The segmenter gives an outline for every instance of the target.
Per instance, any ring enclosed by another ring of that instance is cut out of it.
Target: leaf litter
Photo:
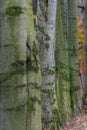
[[[87,114],[83,109],[83,111],[71,120],[72,121],[67,122],[65,126],[64,125],[64,130],[87,130]]]

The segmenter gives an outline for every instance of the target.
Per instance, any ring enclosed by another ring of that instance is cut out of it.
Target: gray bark
[[[30,130],[39,130],[37,129],[41,130],[42,126],[41,125],[41,99],[40,95],[41,79],[40,68],[39,61],[39,57],[37,43],[36,39],[35,35],[36,37],[34,26],[34,22],[32,17],[33,15],[31,3],[31,1],[32,0],[28,1],[27,6],[28,4],[28,24],[27,41],[27,87],[28,85],[27,90],[27,100],[28,104],[27,109],[27,130],[29,129]]]
[[[26,88],[27,84],[26,75],[26,49],[27,31],[27,20],[26,9],[27,5],[25,0],[20,1],[22,0],[16,1],[17,0],[12,1],[8,0],[9,1],[2,0],[4,1],[0,1],[0,130],[25,130],[26,128]]]
[[[84,48],[85,58],[85,62],[84,60],[85,67],[87,64],[87,21],[86,23],[87,17],[87,0],[84,0]],[[86,66],[85,68],[85,72],[84,70],[85,78],[85,82],[84,80],[85,84],[84,82],[85,86],[84,84],[83,97],[83,102],[87,97],[87,68]]]
[[[67,17],[68,19],[67,9],[68,11],[67,1],[59,0],[61,1],[58,1],[57,13],[57,17],[56,32],[56,49],[55,53],[56,69],[56,83],[57,95],[58,105],[60,121],[61,122],[69,120],[69,119],[71,116],[71,108],[70,91],[69,70],[69,58],[68,43],[67,36],[68,22],[66,21],[68,21]],[[62,119],[63,117],[63,121]]]
[[[57,110],[56,94],[55,89],[55,54],[54,56],[55,48],[55,31],[56,13],[56,9],[57,1],[55,0],[54,2],[49,0],[47,2],[45,1],[39,1],[38,15],[37,26],[38,30],[37,31],[37,38],[39,42],[40,54],[40,62],[42,73],[41,91],[42,91],[41,95],[42,97],[41,101],[42,109],[42,118],[43,128],[48,127],[56,127],[56,122],[55,118],[56,118],[54,114]]]
[[[81,110],[81,101],[80,90],[79,79],[78,64],[78,46],[77,31],[77,12],[76,1],[74,0],[72,1],[68,1],[68,37],[69,53],[69,60],[70,76],[70,89],[71,101],[71,105],[72,111],[77,112],[80,108]]]

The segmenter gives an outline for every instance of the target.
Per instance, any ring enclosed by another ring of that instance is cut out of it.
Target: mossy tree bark
[[[44,127],[51,129],[51,128],[53,129],[57,127],[57,104],[56,100],[55,83],[55,60],[54,56],[55,46],[55,31],[56,13],[56,8],[57,2],[56,0],[54,1],[46,0],[48,1],[41,0],[43,1],[39,1],[39,3],[37,15],[38,20],[37,21],[37,38],[39,43],[40,53],[40,62],[42,74],[41,79],[42,77],[41,88],[41,96],[42,114],[42,120],[43,128],[46,128]]]
[[[60,114],[59,115],[60,123],[62,119],[62,118],[67,120],[63,120],[65,121],[69,120],[74,113],[72,112],[77,112],[81,107],[81,101],[79,79],[78,64],[78,60],[77,56],[78,50],[77,33],[77,18],[76,1],[74,0],[75,1],[65,0],[61,0],[59,1],[58,2],[57,20],[56,37],[56,50],[55,54],[56,62],[56,84],[58,104],[58,109]],[[74,7],[74,11],[73,9]]]
[[[81,110],[81,101],[80,90],[79,79],[78,64],[78,46],[77,31],[77,13],[76,0],[70,1],[72,0],[68,0],[68,37],[69,53],[69,63],[70,79],[70,87],[71,103],[71,107],[73,112],[77,112],[80,108]]]
[[[40,92],[41,82],[41,76],[40,72],[39,57],[38,48],[35,34],[34,25],[33,16],[32,7],[31,5],[32,1],[30,0],[27,2],[28,8],[28,26],[27,43],[27,86],[28,84],[27,91],[28,89],[27,97],[28,95],[27,99],[28,103],[27,112],[27,130],[29,129],[30,130],[41,130],[42,125],[41,124],[41,106],[40,108],[41,104]]]
[[[0,129],[7,130],[37,130],[41,130],[41,120],[40,101],[40,71],[38,53],[35,37],[34,26],[31,0],[17,0],[19,1],[13,0],[10,0],[6,1],[0,1]]]
[[[84,20],[83,18],[84,22],[84,47],[85,59],[84,63],[85,65],[86,66],[87,66],[87,4],[87,0],[84,0],[84,11],[83,9],[84,13]],[[86,67],[85,67],[85,72],[84,70],[85,78],[85,82],[84,80],[85,84],[84,82],[85,86],[84,84],[83,97],[83,102],[84,102],[86,98],[87,100],[87,67]]]
[[[27,105],[26,98],[26,90],[27,86],[26,73],[26,49],[27,31],[27,18],[26,9],[27,5],[26,4],[26,0],[17,0],[19,1],[13,0],[6,0],[8,1],[2,0],[4,1],[0,1],[0,130],[25,130],[26,128],[26,103]]]
[[[55,54],[56,70],[56,84],[57,98],[58,102],[59,118],[60,122],[62,122],[62,123],[70,119],[71,115],[71,106],[70,93],[70,89],[69,72],[69,53],[68,49],[67,34],[67,26],[68,28],[67,21],[68,19],[67,18],[68,14],[67,16],[67,9],[68,9],[67,5],[67,1],[61,0],[59,2],[58,0],[57,9],[57,15],[56,32],[56,47]]]

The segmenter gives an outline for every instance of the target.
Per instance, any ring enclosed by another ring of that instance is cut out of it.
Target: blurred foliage
[[[78,53],[79,67],[79,71],[84,71],[85,66],[84,65],[84,33],[82,21],[81,16],[79,14],[77,23],[78,27],[78,40],[79,46]]]

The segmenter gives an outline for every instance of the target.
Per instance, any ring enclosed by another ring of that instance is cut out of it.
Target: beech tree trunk
[[[28,4],[27,2],[28,8],[28,25],[27,42],[27,103],[28,101],[27,110],[27,130],[29,129],[30,130],[41,130],[42,127],[41,122],[41,96],[40,98],[41,77],[40,70],[39,59],[38,46],[37,45],[36,36],[34,26],[33,13],[31,3],[33,1],[29,0]]]
[[[26,104],[27,106],[26,97],[27,80],[26,77],[26,49],[27,31],[27,18],[26,9],[27,7],[26,0],[17,0],[19,1],[14,0],[10,1],[10,0],[7,1],[3,0],[4,1],[0,1],[0,130],[25,130],[26,128]]]
[[[78,41],[77,37],[78,39],[77,34],[77,13],[76,0],[70,1],[72,0],[68,1],[68,37],[69,53],[69,63],[70,79],[70,87],[71,103],[71,107],[73,112],[77,112],[80,108],[81,110],[81,101],[80,90],[79,79],[78,64]]]
[[[41,76],[42,80],[41,85],[41,96],[42,114],[42,118],[43,128],[47,128],[48,127],[49,129],[53,129],[57,127],[57,103],[56,99],[55,84],[55,57],[54,53],[55,51],[55,35],[56,17],[56,11],[57,1],[49,1],[51,0],[46,1],[42,0],[44,1],[39,1],[39,6],[37,14],[38,14],[37,27],[37,38],[39,42],[40,54],[40,58],[41,72],[42,70]]]
[[[0,53],[0,129],[7,130],[37,130],[41,130],[41,120],[40,99],[40,79],[41,79],[40,75],[40,71],[38,54],[37,45],[35,40],[35,36],[34,25],[32,9],[31,0],[21,0],[15,1],[17,0],[11,0],[13,1],[7,0],[9,1],[0,1]]]
[[[67,32],[67,15],[68,17],[67,12],[68,8],[67,5],[67,1],[60,0],[59,2],[58,0],[57,11],[57,16],[56,33],[56,49],[55,53],[56,69],[56,81],[57,97],[58,102],[59,118],[60,122],[62,122],[62,123],[70,119],[71,115],[71,106],[70,93],[70,89],[69,72],[69,53],[68,49]],[[63,117],[63,121],[62,119]]]
[[[87,20],[86,22],[87,18],[87,0],[84,0],[84,11],[83,9],[84,13],[84,49],[85,53],[84,51],[85,55],[85,62],[84,60],[85,67],[86,65],[87,66]],[[83,100],[84,102],[86,98],[87,100],[87,67],[86,67],[85,68],[85,73],[84,71],[85,77],[85,81],[84,85],[85,83],[84,88],[83,92],[84,92],[83,96]]]

